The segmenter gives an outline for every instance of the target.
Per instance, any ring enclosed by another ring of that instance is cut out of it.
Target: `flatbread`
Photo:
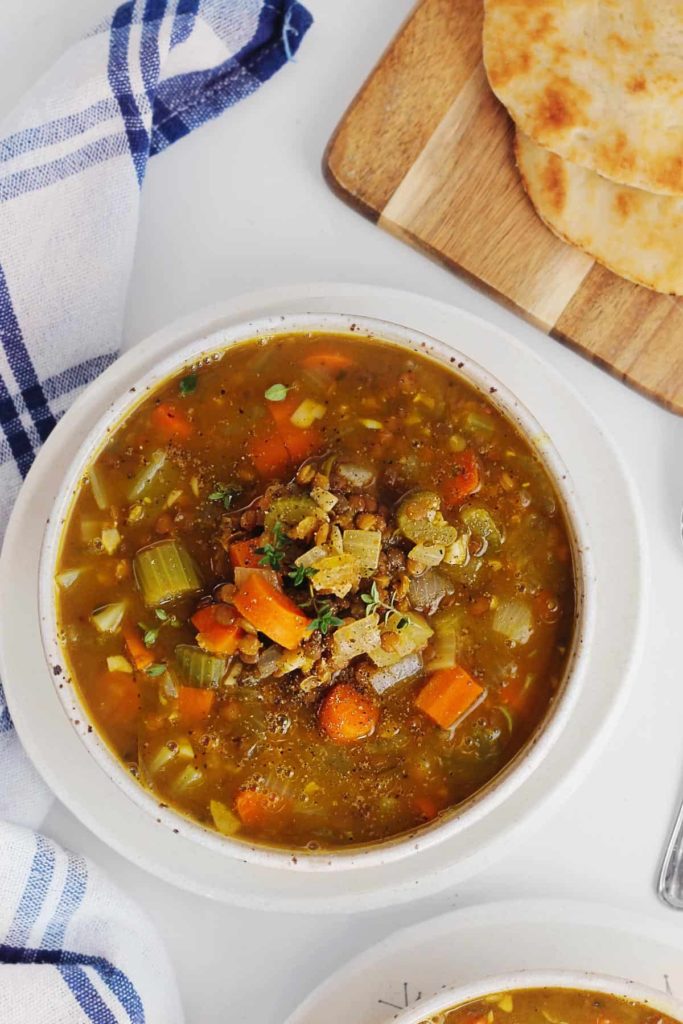
[[[540,217],[561,238],[581,248],[611,270],[633,282],[667,294],[683,295],[683,198],[653,193],[612,182],[592,171],[569,162],[538,145],[518,130],[515,142],[516,159],[525,188]]]
[[[615,181],[656,192],[683,195],[683,0],[485,0],[484,60],[491,87],[523,132],[535,141],[576,164],[590,168]]]

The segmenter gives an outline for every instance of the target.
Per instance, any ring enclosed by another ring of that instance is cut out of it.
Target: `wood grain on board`
[[[385,229],[469,277],[549,333],[570,345],[677,414],[683,414],[683,308],[680,300],[633,285],[595,263],[591,257],[559,240],[540,221],[523,191],[512,153],[512,124],[488,87],[481,58],[482,0],[421,0],[348,110],[331,141],[324,160],[329,183],[344,198]]]

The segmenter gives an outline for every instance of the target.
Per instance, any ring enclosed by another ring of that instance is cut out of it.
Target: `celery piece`
[[[91,620],[99,633],[115,633],[120,629],[126,607],[126,602],[116,602],[101,607],[95,610],[91,616]]]
[[[432,671],[455,667],[459,662],[462,645],[462,631],[466,615],[465,611],[459,606],[452,607],[438,611],[430,620],[434,630],[434,637],[431,644],[431,654],[428,667]]]
[[[181,771],[174,781],[172,787],[174,793],[179,794],[200,782],[202,782],[204,778],[202,771],[194,766],[193,764],[189,764]]]
[[[167,766],[170,762],[174,760],[177,755],[177,749],[169,747],[168,743],[164,743],[158,750],[148,763],[147,768],[150,773],[154,775]]]
[[[360,564],[363,575],[369,575],[377,569],[380,555],[382,540],[382,535],[380,531],[372,530],[365,530],[345,529],[343,533],[343,549],[345,553],[354,556]]]
[[[217,800],[211,799],[209,806],[210,811],[215,827],[221,834],[229,836],[235,834],[241,828],[241,823],[238,817],[223,803]]]
[[[472,410],[466,413],[463,422],[463,427],[467,432],[474,433],[492,433],[495,428],[495,422],[493,418],[487,414]]]
[[[415,544],[421,543],[447,547],[457,541],[458,533],[456,528],[447,523],[440,510],[441,502],[438,494],[428,491],[417,491],[406,496],[400,503],[397,514],[397,520],[400,532]]]
[[[492,627],[495,632],[500,634],[514,644],[526,644],[533,633],[533,616],[532,611],[528,603],[521,599],[513,598],[508,600],[502,600],[494,612]]]
[[[194,562],[181,542],[173,539],[156,542],[138,551],[134,559],[134,571],[137,584],[148,607],[156,607],[168,601],[186,594],[194,592],[201,588],[201,580]]]
[[[397,639],[393,650],[387,651],[380,645],[370,651],[369,655],[374,664],[380,667],[387,667],[395,664],[408,655],[423,650],[434,632],[422,616],[414,612],[407,613],[391,612],[386,617],[382,631],[393,631],[396,635]]]
[[[134,479],[128,494],[129,500],[134,500],[141,496],[165,464],[166,460],[166,453],[162,450],[155,450],[151,455],[147,463],[142,468]]]
[[[89,469],[87,474],[92,494],[95,501],[99,509],[104,511],[110,507],[110,503],[103,478],[96,466],[92,465]]]
[[[187,644],[180,644],[175,649],[175,656],[184,678],[184,682],[188,685],[200,688],[217,688],[223,680],[228,666],[228,659],[222,656],[210,654],[198,647]]]
[[[498,549],[503,541],[503,536],[488,510],[480,506],[467,506],[460,511],[461,519],[472,533],[486,541],[492,549]]]
[[[296,526],[304,519],[311,516],[323,518],[322,512],[311,497],[303,494],[297,495],[287,495],[273,500],[266,514],[264,526],[270,533],[278,522],[286,526]]]

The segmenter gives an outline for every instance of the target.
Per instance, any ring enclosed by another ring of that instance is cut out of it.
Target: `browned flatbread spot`
[[[542,173],[542,182],[549,205],[555,212],[560,213],[565,205],[566,195],[566,172],[562,159],[555,154],[549,153],[545,168]]]

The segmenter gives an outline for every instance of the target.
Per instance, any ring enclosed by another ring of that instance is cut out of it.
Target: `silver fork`
[[[664,857],[658,882],[658,894],[662,900],[674,909],[683,910],[683,803],[682,801]],[[683,540],[683,509],[681,515],[681,536]]]

